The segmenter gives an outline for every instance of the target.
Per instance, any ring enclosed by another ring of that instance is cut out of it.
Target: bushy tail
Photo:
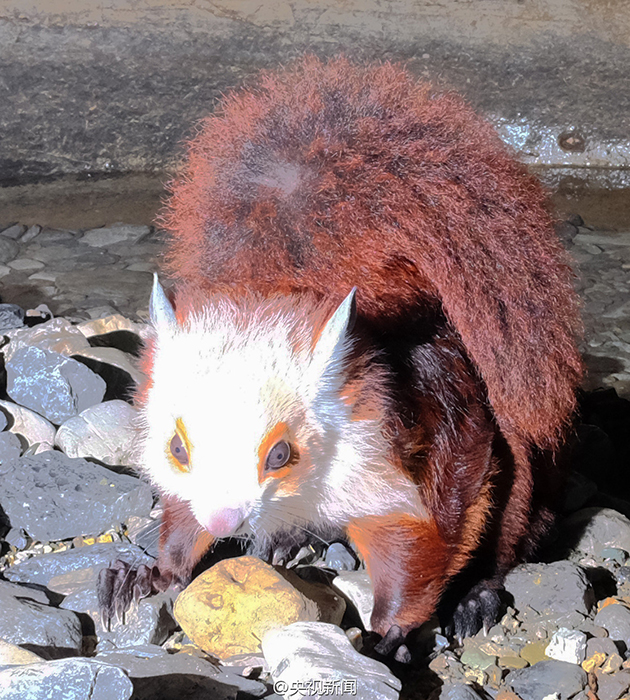
[[[172,235],[169,254],[171,273],[182,282],[213,291],[252,289],[264,294],[297,292],[306,289],[341,300],[356,284],[359,312],[376,319],[397,319],[401,324],[426,296],[438,299],[482,376],[496,419],[505,432],[542,447],[553,447],[574,409],[574,393],[583,369],[574,339],[581,329],[569,262],[554,235],[542,188],[509,154],[491,127],[454,94],[437,94],[430,85],[416,82],[406,70],[390,64],[359,67],[340,57],[325,63],[310,55],[282,71],[263,73],[254,87],[227,95],[214,115],[204,120],[190,146],[182,178],[172,186],[172,196],[164,220]]]

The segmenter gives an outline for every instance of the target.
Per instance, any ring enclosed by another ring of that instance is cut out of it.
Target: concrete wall
[[[490,116],[526,162],[563,166],[559,176],[580,174],[585,166],[600,166],[599,174],[607,184],[626,186],[630,165],[630,2],[623,0],[0,0],[0,186],[72,174],[165,170],[178,158],[180,142],[197,119],[211,110],[219,94],[259,69],[290,60],[306,49],[324,56],[342,52],[358,59],[404,59],[415,73],[463,92],[478,109]]]

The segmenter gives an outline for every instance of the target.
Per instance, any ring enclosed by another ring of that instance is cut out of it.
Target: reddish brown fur
[[[352,403],[357,421],[373,414],[376,406],[388,405],[387,433],[392,443],[392,462],[417,482],[431,517],[425,523],[402,514],[353,522],[348,531],[367,561],[376,589],[375,627],[382,632],[395,621],[407,630],[429,617],[446,585],[484,547],[489,553],[486,576],[499,578],[517,561],[528,556],[551,520],[551,506],[559,481],[555,458],[571,419],[582,368],[574,339],[580,327],[568,262],[554,235],[541,185],[511,158],[491,127],[454,94],[436,94],[428,84],[417,83],[404,69],[388,64],[358,68],[343,58],[324,63],[309,56],[288,69],[262,75],[257,87],[228,95],[190,143],[187,162],[163,220],[170,232],[169,269],[177,284],[176,303],[179,319],[221,292],[250,306],[252,293],[264,296],[296,294],[308,315],[312,298],[338,303],[354,285],[358,287],[357,348],[349,368],[344,399]],[[195,545],[190,511],[177,514],[171,504],[163,544],[168,553],[189,545],[182,567],[189,573],[202,547]],[[321,327],[321,308],[313,326]]]

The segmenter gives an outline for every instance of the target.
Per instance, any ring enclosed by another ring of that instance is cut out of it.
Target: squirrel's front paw
[[[163,576],[157,566],[150,567],[143,564],[136,568],[127,562],[118,559],[108,568],[102,569],[99,573],[97,585],[98,603],[103,626],[107,629],[114,618],[120,621],[131,605],[132,601],[136,603],[141,599],[158,592],[166,590],[171,582],[169,576]]]

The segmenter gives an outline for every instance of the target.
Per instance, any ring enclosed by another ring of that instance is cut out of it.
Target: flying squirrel
[[[456,576],[480,563],[481,580],[459,605],[458,631],[467,633],[494,622],[497,590],[510,567],[531,557],[552,522],[554,500],[562,482],[561,452],[570,430],[582,365],[575,343],[581,327],[569,261],[555,235],[543,188],[510,154],[490,125],[455,94],[439,92],[395,64],[357,65],[343,57],[324,61],[309,55],[286,68],[261,73],[251,86],[227,94],[189,142],[183,171],[170,187],[170,198],[162,222],[169,234],[165,271],[175,283],[168,299],[156,278],[151,299],[152,337],[143,358],[147,379],[136,395],[142,418],[141,466],[161,495],[164,509],[157,568],[115,566],[101,573],[100,600],[110,614],[136,597],[189,581],[196,565],[218,538],[249,536],[262,547],[299,539],[301,531],[327,539],[343,532],[364,561],[375,592],[371,628],[384,636],[393,625],[406,633],[430,618]]]

